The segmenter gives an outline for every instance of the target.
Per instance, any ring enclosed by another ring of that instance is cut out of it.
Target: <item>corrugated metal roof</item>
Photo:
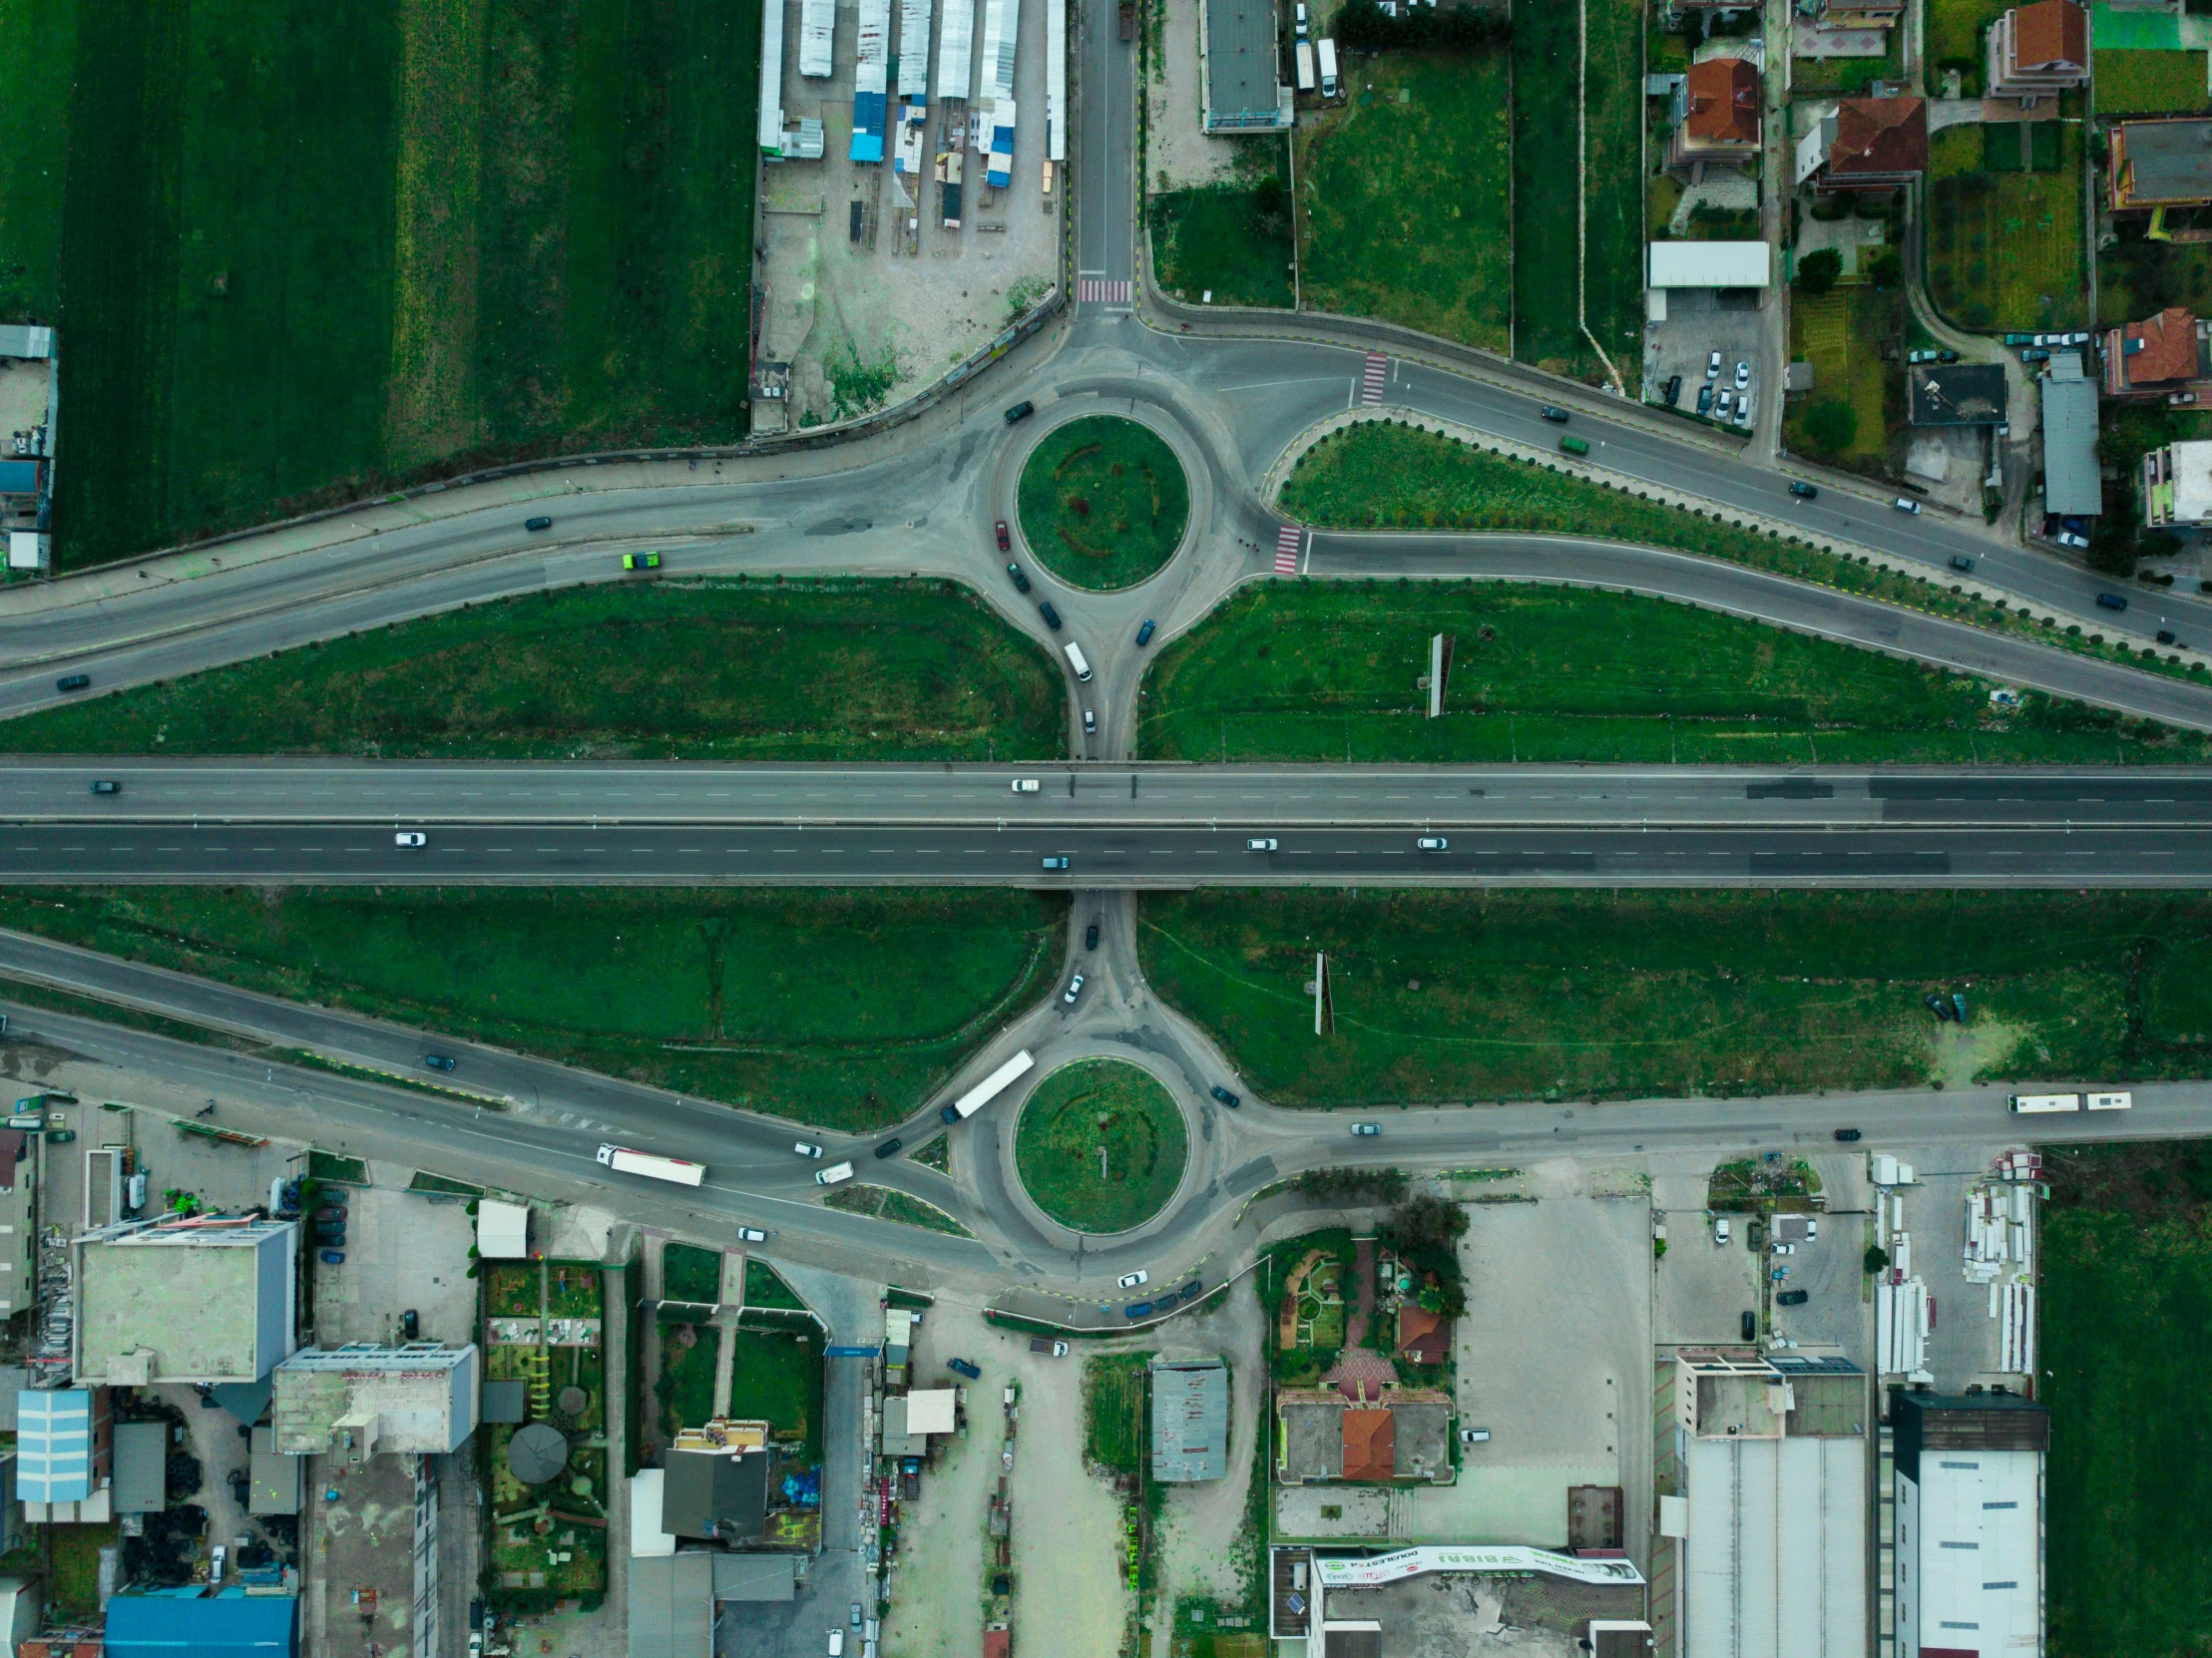
[[[168,1425],[160,1422],[118,1424],[114,1432],[114,1507],[118,1513],[160,1512],[166,1508],[166,1473]]]
[[[1174,1365],[1154,1363],[1151,1369],[1151,1415],[1152,1476],[1155,1480],[1180,1482],[1221,1478],[1226,1470],[1228,1424],[1228,1374],[1218,1358]]]
[[[1863,1439],[1695,1439],[1688,1445],[1689,1531],[1684,1555],[1685,1651],[1722,1652],[1748,1658],[1856,1658],[1866,1650],[1867,1548],[1866,1447]]]
[[[690,1550],[667,1556],[636,1557],[629,1562],[628,1608],[630,1650],[660,1658],[711,1658],[713,1613],[713,1554],[702,1550]]]
[[[109,1658],[170,1658],[185,1652],[196,1658],[290,1658],[296,1651],[296,1598],[288,1595],[246,1595],[234,1589],[211,1596],[200,1589],[139,1594],[119,1593],[108,1603],[105,1646]]]
[[[2100,468],[2096,453],[2098,433],[2098,391],[2095,383],[2081,376],[2078,359],[2069,357],[2074,373],[2066,378],[2054,373],[2041,381],[2046,512],[2069,515],[2095,515],[2101,512]]]

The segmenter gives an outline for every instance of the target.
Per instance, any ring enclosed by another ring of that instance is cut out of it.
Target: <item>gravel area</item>
[[[1148,101],[1145,146],[1146,186],[1151,192],[1201,187],[1230,180],[1237,170],[1235,141],[1207,137],[1201,129],[1203,102],[1199,54],[1199,0],[1164,0],[1160,14],[1164,18],[1163,51],[1156,55],[1163,73],[1146,76],[1145,95]]]

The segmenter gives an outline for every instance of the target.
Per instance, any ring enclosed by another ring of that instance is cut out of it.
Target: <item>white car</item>
[[[1424,852],[1442,852],[1448,849],[1448,838],[1441,836],[1425,836],[1417,838],[1417,849]]]
[[[1124,1291],[1142,1286],[1148,1281],[1148,1272],[1141,1270],[1117,1278],[1117,1288]]]
[[[824,1154],[822,1145],[802,1141],[794,1143],[793,1149],[796,1154],[802,1157],[819,1160]]]
[[[1273,853],[1278,849],[1278,841],[1271,837],[1252,837],[1245,840],[1245,849],[1249,852]]]
[[[400,848],[419,849],[427,845],[427,836],[421,832],[397,832],[395,836],[395,846]]]
[[[1894,509],[1916,515],[1920,514],[1922,510],[1921,505],[1918,501],[1908,498],[1901,497],[1894,500]]]
[[[1715,418],[1724,421],[1729,418],[1733,405],[1733,394],[1728,388],[1722,388],[1718,394],[1714,410]]]
[[[1019,794],[1030,793],[1038,793],[1042,787],[1039,779],[1031,778],[1020,778],[1013,781],[1011,786],[1012,792]]]
[[[1474,1429],[1462,1428],[1460,1435],[1463,1444],[1471,1445],[1487,1443],[1491,1440],[1491,1432],[1486,1429]]]
[[[1717,348],[1710,351],[1706,369],[1706,377],[1708,381],[1717,379],[1721,371],[1722,365],[1722,353]]]
[[[1752,403],[1747,392],[1739,397],[1734,416],[1734,423],[1740,427],[1749,427],[1752,414]]]
[[[757,1243],[766,1241],[767,1235],[765,1231],[757,1228],[741,1226],[737,1229],[737,1235],[740,1241]]]
[[[837,1184],[852,1178],[854,1173],[853,1165],[847,1161],[818,1172],[814,1177],[818,1185],[826,1186]]]
[[[1777,1243],[1772,1246],[1772,1253],[1777,1256],[1786,1256],[1793,1255],[1796,1250],[1796,1245],[1789,1243]]]
[[[1064,1004],[1073,1005],[1077,1002],[1085,982],[1085,977],[1081,974],[1076,974],[1072,979],[1064,995]]]
[[[1751,371],[1748,361],[1739,360],[1735,366],[1734,375],[1734,386],[1739,390],[1747,387],[1750,381]]]
[[[2088,538],[2071,531],[2061,531],[2056,538],[2058,544],[2071,549],[2085,551],[2089,546]]]

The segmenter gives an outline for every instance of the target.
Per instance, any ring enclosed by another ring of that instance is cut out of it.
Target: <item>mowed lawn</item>
[[[58,291],[63,399],[56,506],[57,564],[79,567],[488,460],[566,449],[737,437],[744,431],[758,0],[714,7],[703,0],[401,0],[395,7],[274,7],[261,0],[159,6],[148,0],[59,0],[0,12],[9,118],[38,117],[38,138],[0,150],[0,245],[30,306]],[[65,121],[40,114],[74,77]]]
[[[954,584],[928,581],[666,584],[649,581],[552,592],[456,611],[0,723],[0,749],[16,752],[214,754],[272,753],[454,758],[685,758],[737,760],[1045,758],[1065,753],[1065,690],[1043,652]]]
[[[2092,51],[2095,103],[2099,116],[2179,114],[2197,113],[2212,105],[2212,92],[2208,92],[2208,54],[2204,49],[2171,51],[2127,49]]]
[[[1602,365],[1578,324],[1578,126],[1583,69],[1577,7],[1548,5],[1517,8],[1513,17],[1515,353],[1520,360],[1592,381],[1602,378]],[[1633,0],[1589,0],[1586,66],[1586,270],[1581,305],[1590,332],[1635,394],[1642,326],[1644,221],[1642,194],[1643,8]]]
[[[1345,104],[1300,131],[1299,212],[1304,300],[1318,309],[1383,319],[1503,353],[1507,350],[1511,295],[1509,61],[1505,47],[1477,51],[1374,54],[1350,60]]]
[[[1067,911],[1063,899],[1015,891],[322,889],[131,888],[0,892],[0,924],[284,998],[361,1012],[445,1036],[493,1044],[827,1128],[866,1131],[903,1118],[1015,1012],[1044,994],[1060,965]],[[471,1085],[466,1058],[451,1081]]]
[[[1790,764],[2104,762],[2141,750],[2107,713],[2029,693],[2018,713],[1993,712],[1985,681],[1650,597],[1500,584],[1331,582],[1247,587],[1162,654],[1147,681],[1139,745],[1147,758],[1188,761]],[[1440,630],[1456,639],[1444,716],[1426,717],[1430,637]]]
[[[1210,294],[1212,304],[1290,308],[1293,296],[1291,269],[1293,253],[1286,210],[1268,219],[1260,213],[1256,186],[1235,182],[1151,196],[1148,210],[1157,281],[1162,288],[1195,304]]]
[[[2032,141],[2023,127],[1964,126],[1943,130],[1932,138],[1926,275],[1932,296],[1946,315],[1970,329],[2077,328],[2084,320],[2079,128],[2073,123],[2052,122]]]
[[[1792,293],[1790,313],[1791,356],[1813,364],[1814,391],[1785,405],[1786,446],[1793,452],[1868,471],[1886,467],[1889,446],[1888,419],[1893,398],[1899,402],[1897,417],[1902,419],[1903,379],[1882,355],[1883,342],[1897,338],[1903,328],[1903,293],[1864,285],[1844,285],[1821,294]],[[1851,443],[1840,451],[1827,454],[1806,429],[1806,416],[1815,406],[1834,400],[1849,404],[1857,419]]]
[[[1984,1048],[1983,1074],[2000,1078],[2200,1076],[2212,1058],[2212,989],[2198,965],[2212,934],[2212,898],[2196,895],[1994,893],[1253,891],[1216,889],[1144,899],[1138,935],[1147,981],[1219,1041],[1241,1073],[1273,1102],[1308,1106],[1513,1098],[1668,1096],[1927,1085],[1935,1063],[1925,993],[1964,990]],[[1316,1037],[1309,984],[1316,951],[1328,952],[1335,1033]]]

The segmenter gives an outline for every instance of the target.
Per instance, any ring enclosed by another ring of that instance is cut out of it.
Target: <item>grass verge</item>
[[[823,1200],[828,1207],[965,1238],[972,1238],[975,1234],[950,1215],[927,1202],[889,1188],[864,1184],[835,1187]]]
[[[1026,893],[693,891],[280,890],[137,888],[0,894],[0,924],[292,1000],[343,1008],[828,1127],[864,1131],[904,1118],[1012,1010],[1043,994],[1061,960],[1065,905]]]
[[[0,743],[17,752],[209,754],[322,753],[383,757],[679,758],[730,760],[1047,758],[1066,751],[1063,685],[1044,654],[954,583],[929,581],[631,584],[572,589],[473,607],[27,716],[0,726]]]
[[[1396,423],[1371,420],[1329,435],[1302,456],[1279,496],[1284,513],[1319,528],[1398,528],[1532,532],[1596,537],[1702,555],[2177,677],[2203,679],[2204,672],[2146,646],[2140,652],[1998,601],[1987,603],[1929,580],[1876,568],[1868,557],[1826,552],[1809,542],[1721,522],[1721,513],[1674,506],[1576,476],[1551,463],[1531,462]]]
[[[1816,295],[1797,291],[1791,297],[1790,331],[1792,356],[1814,365],[1813,394],[1785,405],[1785,439],[1789,452],[1865,474],[1887,476],[1891,469],[1891,432],[1906,420],[1903,373],[1883,356],[1883,345],[1898,340],[1906,323],[1902,292],[1854,284]],[[1807,420],[1814,408],[1840,400],[1852,410],[1849,442],[1832,449],[1813,435],[1825,423]]]
[[[1180,541],[1189,516],[1188,484],[1180,464],[1167,444],[1145,425],[1117,416],[1091,416],[1055,429],[1041,440],[1024,465],[1018,491],[1018,512],[1024,537],[1036,559],[1064,581],[1095,592],[1126,588],[1147,579],[1168,561]]]
[[[1085,1453],[1087,1462],[1132,1479],[1144,1471],[1147,1442],[1146,1392],[1150,1352],[1092,1356],[1084,1360]]]
[[[744,1283],[744,1301],[746,1309],[768,1309],[802,1312],[806,1311],[805,1304],[767,1263],[749,1257],[746,1263]]]
[[[1148,982],[1219,1040],[1245,1076],[1273,1102],[1304,1106],[1516,1098],[1628,1098],[1940,1084],[1944,1078],[2136,1078],[2201,1076],[2212,1063],[2212,985],[2191,967],[2212,935],[2212,898],[2196,895],[2008,893],[1327,893],[1211,891],[1145,899],[1138,936]],[[1328,952],[1336,1034],[1315,1037],[1309,983],[1316,950]],[[1938,990],[1966,995],[1972,1022],[1938,1030],[1920,1000]]]
[[[1500,47],[1477,51],[1370,54],[1347,62],[1346,101],[1299,132],[1303,297],[1310,306],[1343,314],[1375,317],[1502,353],[1508,350],[1511,288],[1509,54]]]
[[[2080,189],[2081,156],[2077,125],[2053,122],[2058,141],[2027,155],[2030,129],[2019,124],[1955,127],[1933,135],[1931,142],[1927,275],[1931,297],[1944,312],[1972,330],[2078,328],[2084,321]],[[2044,151],[2051,151],[2055,166],[2044,166]]]
[[[1405,584],[1370,582],[1248,585],[1162,654],[1151,670],[1139,738],[1146,758],[1193,761],[1729,764],[1913,764],[2174,762],[2212,760],[2212,736],[2160,727],[2144,731],[2113,713],[2024,691],[2015,710],[1991,705],[1990,682],[1655,598],[1495,583]],[[1432,633],[1454,635],[1455,657],[1443,718],[1429,719],[1424,688]]]
[[[664,1299],[712,1307],[720,1302],[721,1258],[720,1252],[671,1240],[664,1248],[663,1260],[663,1290]]]
[[[1165,1087],[1142,1068],[1116,1059],[1086,1059],[1062,1067],[1046,1077],[1023,1104],[1016,1133],[1017,1170],[1025,1190],[1042,1211],[1064,1225],[1085,1233],[1116,1233],[1134,1227],[1157,1213],[1174,1193],[1188,1156],[1182,1115]]]

